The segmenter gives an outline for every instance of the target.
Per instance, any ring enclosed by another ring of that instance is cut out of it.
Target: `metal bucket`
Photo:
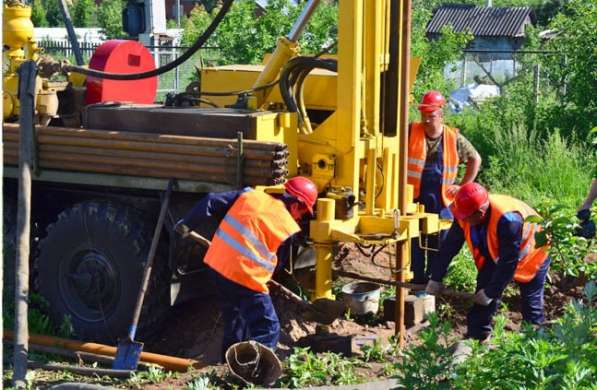
[[[359,315],[363,315],[369,313],[376,314],[379,309],[379,304],[381,289],[378,284],[367,282],[355,281],[343,286],[342,291],[344,300],[350,309],[352,314]]]

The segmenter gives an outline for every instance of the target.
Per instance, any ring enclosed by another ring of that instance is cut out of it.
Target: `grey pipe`
[[[294,24],[291,29],[287,36],[288,40],[293,42],[297,42],[305,28],[312,15],[319,4],[319,0],[310,0],[304,8]]]

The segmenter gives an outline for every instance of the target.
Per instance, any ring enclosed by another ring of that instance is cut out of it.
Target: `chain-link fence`
[[[162,101],[167,92],[179,92],[184,91],[187,85],[192,81],[197,79],[198,70],[205,66],[209,66],[218,65],[220,56],[218,49],[213,47],[206,47],[201,49],[190,58],[178,67],[170,71],[159,76],[157,100]],[[45,40],[37,44],[44,49],[44,53],[58,60],[66,59],[75,64],[75,57],[70,43],[61,41],[55,41]],[[164,65],[173,61],[182,55],[189,48],[184,46],[146,46],[148,50],[152,53],[156,62],[156,67]],[[93,53],[100,44],[89,42],[79,42],[84,62],[89,63]]]

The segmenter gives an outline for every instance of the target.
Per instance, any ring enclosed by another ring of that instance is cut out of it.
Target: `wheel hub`
[[[66,266],[66,273],[62,279],[64,288],[61,289],[64,301],[69,307],[73,314],[88,321],[99,321],[109,315],[116,305],[120,290],[118,274],[111,260],[104,254],[95,250],[87,250],[72,257]]]

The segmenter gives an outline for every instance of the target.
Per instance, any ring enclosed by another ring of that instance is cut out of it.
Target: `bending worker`
[[[443,122],[443,108],[447,102],[439,91],[429,91],[424,95],[418,108],[421,114],[421,121],[410,124],[409,137],[408,164],[408,183],[414,187],[414,201],[424,205],[426,212],[439,214],[441,219],[453,219],[448,207],[459,187],[456,183],[459,163],[466,163],[466,171],[459,185],[474,181],[480,168],[481,158],[479,154],[468,140],[457,129],[446,126]],[[411,268],[414,274],[413,283],[423,284],[428,281],[430,269],[425,263],[425,252],[420,248],[418,239],[412,241]],[[441,247],[441,243],[447,234],[445,230],[438,234],[427,238],[426,246],[433,248]],[[428,251],[428,264],[433,263],[437,256],[437,252]]]
[[[451,209],[456,221],[452,224],[437,261],[432,264],[431,280],[427,284],[426,291],[431,294],[439,294],[443,288],[442,282],[451,261],[458,253],[466,240],[474,259],[478,271],[476,291],[474,303],[467,316],[468,326],[467,337],[484,340],[489,337],[492,329],[491,320],[497,310],[501,296],[508,283],[513,279],[517,282],[520,288],[523,320],[540,326],[544,321],[544,284],[550,263],[546,247],[535,248],[535,232],[542,230],[539,225],[525,221],[526,217],[537,214],[533,209],[520,200],[504,195],[489,195],[484,187],[476,183],[469,183],[462,186],[455,196]]]
[[[301,230],[298,224],[305,216],[312,215],[318,193],[315,184],[305,177],[294,177],[286,182],[284,194],[269,194],[247,188],[240,191],[217,193],[211,193],[198,202],[179,224],[184,224],[186,228],[203,233],[208,237],[213,236],[212,242],[204,258],[204,263],[211,268],[211,273],[220,297],[225,327],[222,354],[233,344],[243,341],[253,340],[275,350],[279,338],[280,324],[271,299],[267,285],[277,267],[281,268],[289,256],[292,242]],[[211,229],[211,235],[205,231]]]

